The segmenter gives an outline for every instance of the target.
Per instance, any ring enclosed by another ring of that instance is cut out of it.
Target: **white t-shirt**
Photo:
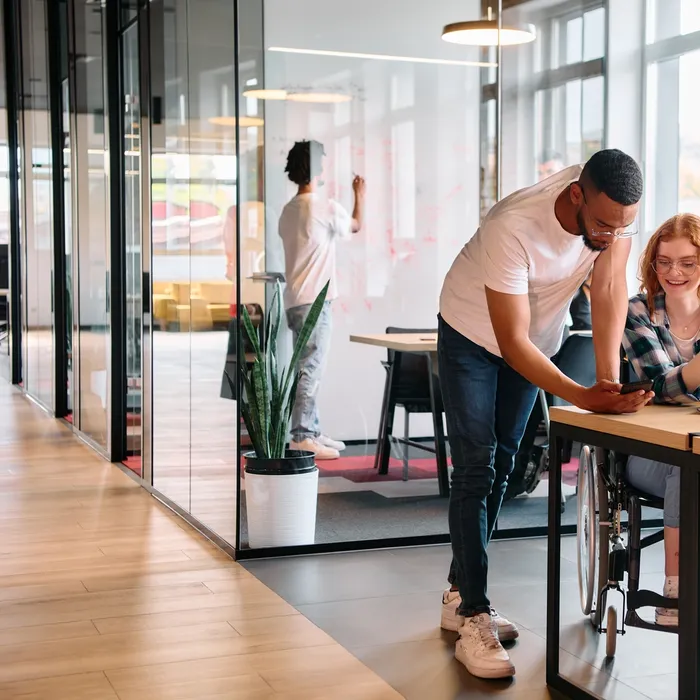
[[[466,337],[495,355],[501,356],[487,307],[485,286],[497,292],[529,296],[531,315],[529,336],[534,345],[549,358],[559,349],[571,300],[590,272],[598,253],[585,246],[582,236],[573,235],[564,230],[554,214],[554,204],[559,194],[581,174],[582,166],[575,164],[533,186],[516,192],[497,203],[485,217],[480,228],[458,255],[446,277],[440,299],[440,313],[447,324]]]
[[[330,280],[327,301],[337,298],[336,273],[336,239],[351,237],[352,218],[339,202],[324,198],[317,193],[308,193],[295,196],[283,209],[279,222],[279,233],[284,245],[286,286],[284,297],[285,309],[313,303],[325,284]]]

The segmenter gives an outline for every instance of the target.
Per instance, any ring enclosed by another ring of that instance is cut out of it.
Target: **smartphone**
[[[626,394],[631,393],[642,390],[646,392],[652,391],[653,383],[654,382],[645,380],[646,381],[640,381],[623,384],[620,394]]]

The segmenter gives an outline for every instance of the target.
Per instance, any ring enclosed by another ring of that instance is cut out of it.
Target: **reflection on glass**
[[[77,270],[79,282],[78,310],[80,383],[78,427],[101,447],[107,450],[109,423],[108,373],[110,346],[108,242],[109,238],[109,193],[108,170],[109,163],[104,56],[104,6],[85,0],[78,0],[74,3],[75,19],[74,24],[75,86],[76,127],[72,147],[76,150],[74,182],[77,207],[73,213],[73,220],[78,228]]]
[[[190,223],[190,173],[188,41],[187,3],[183,0],[174,0],[163,17],[162,33],[158,33],[156,22],[151,24],[153,34],[151,42],[154,66],[162,66],[163,74],[153,73],[153,93],[163,99],[162,123],[153,125],[151,171],[152,224],[153,408],[153,479],[155,488],[186,510],[190,511],[190,446],[191,368],[190,326],[200,317],[190,304]]]
[[[47,407],[53,408],[54,374],[53,345],[53,202],[51,137],[48,84],[41,76],[47,76],[48,40],[45,1],[21,4],[21,14],[23,82],[24,99],[22,148],[24,155],[23,239],[25,244],[24,275],[25,294],[23,306],[24,342],[23,380],[26,391]]]
[[[235,319],[236,178],[235,137],[235,48],[231,38],[235,33],[233,4],[226,0],[214,0],[207,5],[207,13],[189,14],[189,43],[190,115],[189,125],[190,181],[190,303],[194,322],[190,327],[191,359],[191,513],[231,543],[235,542],[236,502],[236,402],[231,400],[228,382],[224,376]],[[252,232],[257,210],[241,206],[242,231]]]
[[[253,90],[263,99],[240,98],[239,104],[241,125],[240,244],[241,304],[270,303],[272,285],[247,280],[254,272],[284,273],[281,214],[298,190],[286,174],[287,155],[296,141],[313,140],[323,144],[326,155],[318,196],[337,202],[349,215],[354,211],[353,180],[356,174],[366,179],[366,208],[362,230],[336,244],[336,297],[331,305],[332,335],[317,399],[322,435],[347,444],[337,460],[318,460],[320,475],[316,543],[447,533],[447,499],[439,497],[435,455],[411,446],[407,454],[407,478],[404,482],[404,446],[390,442],[387,474],[378,473],[374,466],[387,371],[381,363],[387,360],[387,350],[350,343],[350,334],[382,333],[387,327],[436,328],[437,298],[448,266],[478,225],[480,186],[491,187],[479,174],[480,48],[454,46],[442,41],[428,7],[418,1],[380,3],[375,26],[392,22],[398,12],[408,20],[401,37],[366,31],[365,23],[350,10],[337,10],[331,22],[323,2],[312,2],[303,18],[278,0],[250,4],[240,17],[240,36],[252,37],[241,50],[239,83],[242,91]],[[435,434],[430,409],[410,414],[408,431],[419,446],[434,446]],[[255,207],[264,213],[264,260],[243,207]],[[292,332],[283,324],[280,346],[283,363],[289,360]],[[315,94],[314,100],[270,99],[261,91],[277,91],[268,95]],[[395,435],[403,437],[404,409],[398,406]],[[417,359],[426,387],[430,377],[424,356]],[[463,7],[452,5],[455,15],[445,20],[468,20]],[[246,546],[246,513],[242,502],[242,542]],[[261,51],[263,23],[265,28],[264,46],[278,48]],[[244,120],[260,120],[264,123],[243,127]],[[305,54],[278,47],[304,47]],[[338,54],[312,53],[334,47]]]
[[[233,544],[235,540],[236,460],[236,409],[224,371],[228,371],[235,380],[236,283],[236,158],[235,153],[234,6],[228,0],[214,0],[203,13],[187,12],[187,2],[173,2],[164,17],[163,37],[154,36],[152,50],[161,51],[165,75],[156,77],[156,92],[164,90],[163,123],[154,127],[151,169],[153,277],[153,301],[154,487]],[[262,228],[263,219],[256,208],[245,208],[241,215],[247,230],[255,232],[256,220]]]
[[[123,147],[124,155],[124,197],[126,300],[126,327],[125,332],[127,379],[126,425],[127,429],[127,465],[141,475],[141,456],[142,372],[141,368],[142,350],[141,345],[142,323],[141,206],[141,168],[139,58],[138,49],[138,26],[134,24],[126,30],[122,38],[124,121]]]

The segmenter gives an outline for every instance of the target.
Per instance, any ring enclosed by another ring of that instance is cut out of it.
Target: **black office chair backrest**
[[[592,386],[596,380],[595,356],[592,336],[574,334],[567,337],[558,353],[556,362],[557,366],[565,375],[583,386]],[[552,403],[556,406],[569,405],[566,401],[558,397],[553,397]]]
[[[411,353],[403,353],[399,367],[398,376],[394,376],[395,388],[398,401],[430,401],[430,385],[431,377],[428,363],[425,356]],[[387,327],[386,334],[430,334],[437,333],[437,329],[426,329]],[[395,357],[395,351],[388,350],[388,362],[393,364]]]

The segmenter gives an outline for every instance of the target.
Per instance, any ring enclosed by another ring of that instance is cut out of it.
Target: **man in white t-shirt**
[[[294,198],[284,206],[279,223],[279,234],[284,245],[286,284],[284,302],[289,326],[293,333],[295,342],[302,328],[311,306],[327,282],[330,282],[325,305],[300,360],[301,379],[298,384],[292,420],[292,449],[309,450],[316,454],[317,459],[335,459],[346,445],[321,433],[317,401],[318,391],[331,340],[331,303],[337,296],[336,271],[336,241],[349,237],[361,229],[363,217],[365,185],[364,179],[356,175],[353,181],[354,205],[352,216],[337,202],[324,196],[319,190],[322,185],[324,146],[316,141],[302,141],[294,144],[288,155],[286,169],[289,179],[299,187]]]
[[[517,628],[493,609],[487,596],[487,550],[516,454],[539,387],[585,410],[615,413],[634,412],[651,400],[652,393],[619,394],[619,353],[628,304],[626,266],[643,186],[642,175],[634,160],[619,150],[598,151],[584,166],[571,166],[537,184],[508,196],[490,210],[477,232],[458,255],[446,277],[441,294],[438,341],[439,370],[453,466],[449,516],[453,560],[448,579],[452,587],[443,594],[442,628],[460,632],[454,656],[474,675],[486,678],[512,677],[515,670],[500,642],[518,637]],[[592,269],[591,300],[597,383],[588,389],[567,378],[550,360],[559,348],[571,300]]]

